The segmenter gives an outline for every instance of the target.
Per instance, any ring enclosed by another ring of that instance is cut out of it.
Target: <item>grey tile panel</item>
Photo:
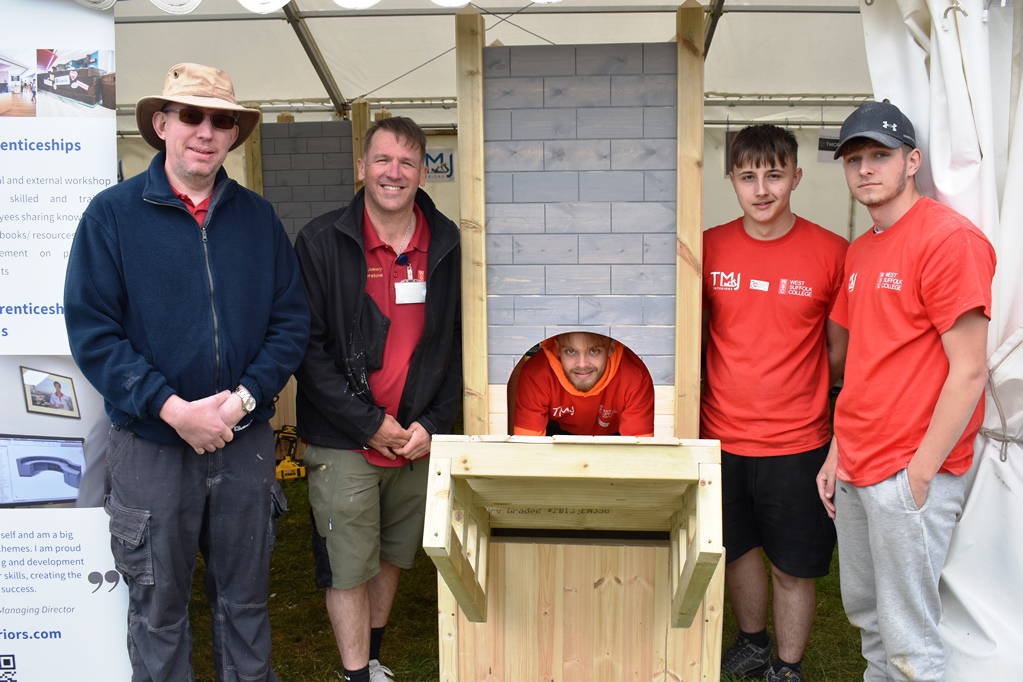
[[[526,78],[507,78],[491,80],[484,79],[483,90],[483,105],[486,112],[497,109],[512,109],[543,108],[544,79],[536,76]]]
[[[522,355],[538,342],[544,339],[544,326],[528,325],[506,326],[494,325],[488,327],[488,353],[498,355]]]
[[[609,107],[611,96],[610,87],[611,81],[609,76],[573,76],[571,77],[549,77],[544,79],[544,95],[543,108]]]
[[[511,109],[500,110],[496,109],[488,109],[484,117],[484,140],[488,142],[496,140],[510,140],[512,136],[511,129]]]
[[[513,237],[509,235],[498,235],[486,233],[486,260],[488,264],[499,265],[514,264],[513,251]]]
[[[550,171],[609,170],[612,162],[610,141],[604,140],[555,140],[543,142],[543,169]]]
[[[642,239],[642,263],[671,264],[676,263],[677,237],[676,233],[661,233],[659,234],[643,234]]]
[[[486,211],[486,233],[491,234],[516,234],[531,233],[540,234],[544,233],[545,213],[545,206],[541,203],[516,204],[512,203],[504,203],[500,204],[488,204]]]
[[[596,294],[611,294],[611,269],[615,266],[603,265],[548,265],[534,267],[546,267],[546,286],[545,293],[552,294],[575,294],[579,295]]]
[[[643,74],[676,74],[678,65],[678,43],[671,42],[643,44]]]
[[[644,176],[642,172],[632,171],[591,171],[589,172],[580,172],[578,181],[579,185],[578,197],[580,201],[642,201],[644,196]]]
[[[612,76],[611,87],[611,106],[677,106],[677,79],[675,75],[664,75]]]
[[[309,153],[341,153],[341,139],[337,137],[320,137],[307,140],[307,149]],[[351,155],[349,149],[349,156]]]
[[[651,201],[674,202],[677,197],[677,175],[676,171],[644,171],[644,200]]]
[[[675,326],[637,325],[611,325],[611,337],[619,340],[641,356],[658,355],[673,355],[675,347]]]
[[[578,109],[576,113],[577,127],[576,138],[581,139],[599,139],[632,138],[642,137],[644,128],[643,109],[638,107],[609,107],[607,108],[598,108]]]
[[[675,147],[678,130],[677,125],[677,109],[673,107],[647,107],[643,111],[644,122],[643,127],[643,138],[662,138],[671,140],[671,144]]]
[[[634,139],[630,140],[611,140],[611,167],[615,170],[674,170],[677,165],[677,157],[674,143],[659,139]]]
[[[543,140],[576,139],[576,109],[517,109],[512,112],[512,138],[518,140]]]
[[[675,265],[646,264],[636,265],[617,264],[611,266],[612,274],[612,284],[610,293],[617,294],[675,294]]]
[[[578,237],[578,260],[579,264],[592,263],[638,263],[643,261],[643,240],[641,235],[622,233],[602,235],[582,235]]]
[[[515,297],[512,295],[492,295],[488,293],[487,300],[487,321],[489,325],[511,325],[515,323],[514,314],[515,309],[514,305]]]
[[[643,44],[604,44],[600,45],[581,45],[576,47],[577,74],[582,75],[605,74],[638,74],[643,73],[644,65]]]
[[[643,301],[643,316],[642,323],[653,325],[673,325],[675,321],[676,305],[676,300],[674,295],[653,295],[642,297]]]
[[[513,141],[491,141],[485,145],[485,169],[490,172],[531,171],[542,171],[544,167],[544,142],[540,140]]]
[[[672,386],[674,383],[674,354],[669,355],[646,355],[641,357],[651,375],[654,386]]]
[[[640,202],[616,202],[611,204],[611,226],[612,232],[660,233],[665,232],[676,233],[677,217],[674,202]]]
[[[580,296],[579,301],[579,323],[590,325],[603,323],[609,325],[612,321],[616,324],[643,324],[643,297],[635,296]]]
[[[509,203],[513,201],[513,173],[502,173],[486,172],[484,175],[485,193],[488,204],[487,212],[490,213],[490,204]]]
[[[576,48],[572,46],[521,46],[511,50],[510,59],[510,75],[514,77],[529,76],[555,76],[572,75],[576,73]]]
[[[290,137],[307,138],[318,138],[324,135],[322,126],[322,122],[289,122],[290,130]]]
[[[544,234],[536,235],[512,236],[514,263],[518,265],[545,264],[554,264],[558,263],[573,264],[578,263],[578,246],[579,238],[575,235]]]
[[[544,265],[487,265],[487,295],[511,294],[546,294]]]
[[[308,140],[304,138],[293,137],[276,139],[272,141],[273,149],[273,153],[278,154],[305,154],[308,150],[307,144]]]
[[[510,47],[502,46],[492,46],[483,48],[483,76],[485,81],[492,78],[504,78],[509,76],[510,72]]]
[[[579,322],[579,298],[574,296],[516,296],[514,302],[514,324],[519,325],[574,324]]]
[[[513,173],[513,201],[518,202],[556,202],[575,201],[580,199],[580,174],[573,172],[554,172],[532,173]]]
[[[547,233],[606,233],[611,231],[611,203],[602,202],[565,202],[563,203],[548,203],[545,207],[545,224]]]
[[[324,167],[324,154],[304,153],[306,154],[299,154],[291,155],[293,170],[322,170]]]

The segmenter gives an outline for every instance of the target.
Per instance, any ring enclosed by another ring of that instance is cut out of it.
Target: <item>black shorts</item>
[[[828,575],[836,541],[834,522],[828,517],[817,491],[816,477],[827,456],[830,443],[810,451],[798,454],[768,457],[744,457],[722,451],[723,509],[723,534],[727,560],[731,562],[757,547],[761,547],[773,565],[786,574],[802,578],[813,578]]]

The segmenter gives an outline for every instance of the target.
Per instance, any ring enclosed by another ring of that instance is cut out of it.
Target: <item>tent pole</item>
[[[304,19],[295,4],[293,0],[282,8],[300,43],[307,55],[314,70],[331,100],[337,115],[343,118],[350,105],[342,94],[313,37]]]

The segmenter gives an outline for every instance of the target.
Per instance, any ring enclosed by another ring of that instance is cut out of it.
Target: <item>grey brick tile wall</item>
[[[589,325],[613,319],[617,324],[643,324],[643,297],[633,296],[580,296],[579,301],[579,323],[585,325]]]
[[[540,170],[556,171],[605,170],[611,170],[611,140],[557,140],[543,142],[543,166]]]
[[[643,242],[640,235],[620,234],[611,234],[607,235],[587,235],[579,237],[579,263],[607,263],[632,264],[643,261]]]
[[[609,76],[574,76],[561,78],[553,77],[544,79],[544,90],[543,107],[548,108],[570,107],[574,108],[597,107],[610,107],[610,87],[611,81]]]
[[[541,217],[541,232],[546,228],[546,233],[568,233],[591,234],[607,233],[611,231],[611,204],[604,202],[569,202],[567,203],[552,203],[546,204],[544,213],[545,219]]]
[[[260,129],[262,143],[263,195],[273,205],[292,241],[307,222],[318,215],[347,205],[354,196],[354,178],[351,121],[340,121],[324,122],[262,123]]]
[[[611,335],[641,355],[657,385],[673,384],[675,339],[676,109],[677,45],[493,46],[484,49],[484,132],[486,155],[489,382],[503,383],[522,354],[542,339],[568,330],[589,330]]]

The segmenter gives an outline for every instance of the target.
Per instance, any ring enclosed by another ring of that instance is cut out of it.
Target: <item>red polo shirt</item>
[[[408,279],[408,266],[397,264],[397,255],[392,247],[381,240],[374,229],[368,213],[364,213],[364,241],[368,268],[366,290],[383,314],[391,320],[385,344],[381,369],[370,374],[369,381],[375,402],[388,414],[396,418],[411,359],[421,337],[425,315],[425,303],[395,304],[395,283]],[[426,282],[430,229],[419,207],[415,207],[416,225],[404,252],[408,257],[414,279]],[[368,462],[378,466],[398,467],[407,461],[400,457],[395,460],[388,459],[372,449],[362,451]]]
[[[205,219],[208,212],[212,195],[208,196],[197,205],[193,203],[191,199],[188,195],[179,193],[175,190],[176,196],[181,199],[186,207],[195,219],[201,228],[204,224]]]

